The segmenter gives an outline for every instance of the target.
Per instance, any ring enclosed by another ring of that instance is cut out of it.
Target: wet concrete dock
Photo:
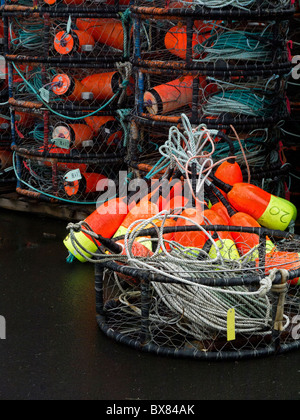
[[[138,400],[227,400],[231,399],[286,400],[300,400],[300,352],[294,352],[275,357],[235,362],[208,362],[167,358],[139,352],[117,343],[103,335],[97,327],[95,315],[94,271],[92,264],[66,264],[66,251],[61,242],[65,236],[67,223],[59,220],[0,210],[0,314],[7,319],[7,339],[0,341],[0,399],[25,400]]]

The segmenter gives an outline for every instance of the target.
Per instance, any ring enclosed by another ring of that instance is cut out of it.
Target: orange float
[[[69,144],[69,148],[80,148],[90,144],[93,140],[94,136],[93,130],[86,124],[63,124],[55,127],[52,133],[52,140],[56,142],[62,140],[66,140]]]
[[[100,181],[107,180],[107,178],[101,174],[95,173],[81,173],[81,177],[79,180],[71,181],[64,181],[64,190],[68,198],[72,199],[80,197],[97,191],[97,186]]]
[[[98,137],[102,140],[106,139],[105,140],[106,144],[110,147],[119,145],[122,140],[123,136],[123,132],[117,120],[112,116],[93,116],[91,117],[85,118],[85,121],[92,130],[93,130],[94,136]]]
[[[66,55],[71,54],[76,52],[80,53],[87,52],[95,46],[95,42],[94,38],[90,34],[83,31],[74,30],[69,33],[65,31],[61,31],[56,34],[54,40],[54,47],[55,51],[61,55]]]

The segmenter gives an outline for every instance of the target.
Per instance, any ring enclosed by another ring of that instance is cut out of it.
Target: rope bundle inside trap
[[[175,213],[163,212],[150,219],[137,221],[129,228],[125,236],[109,240],[94,234],[86,224],[70,225],[70,238],[79,253],[84,251],[74,235],[75,231],[81,231],[90,236],[98,245],[98,251],[85,258],[89,261],[96,263],[96,282],[98,322],[101,329],[108,335],[131,346],[155,353],[200,358],[241,358],[272,354],[298,348],[300,344],[296,324],[299,314],[300,238],[287,233],[258,228],[200,225]],[[258,244],[242,256],[233,258],[234,249],[224,250],[217,239],[225,232],[240,235],[240,243],[251,235],[259,238]],[[202,249],[181,245],[184,239],[189,240],[196,235],[202,235],[207,241]],[[183,227],[169,227],[175,218],[187,222]]]

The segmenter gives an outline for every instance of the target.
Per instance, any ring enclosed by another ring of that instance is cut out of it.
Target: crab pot
[[[285,258],[277,257],[268,257],[267,241],[271,239],[276,246],[276,252],[280,250],[284,253],[293,252],[295,256],[300,249],[299,237],[291,236],[287,233],[258,228],[253,230],[242,227],[207,226],[206,231],[225,231],[243,236],[255,233],[260,241],[248,269],[227,272],[210,270],[205,259],[203,270],[187,269],[183,261],[177,272],[171,262],[162,271],[158,272],[159,257],[151,264],[151,258],[135,258],[135,263],[130,264],[118,260],[102,263],[100,255],[104,251],[100,247],[95,272],[97,311],[97,322],[102,332],[112,339],[141,351],[153,353],[159,355],[209,360],[234,360],[282,354],[300,348],[299,323],[300,299],[299,279],[300,271],[299,255],[293,264],[287,264]],[[164,234],[172,232],[190,235],[195,232],[195,227],[186,226],[182,228],[164,228]],[[155,238],[157,234],[153,228],[140,231],[140,235]],[[274,270],[271,277],[267,274],[272,266]],[[264,286],[271,280],[268,287]]]
[[[10,97],[10,105],[16,105],[23,106],[27,108],[38,109],[45,107],[55,113],[60,113],[64,115],[63,110],[75,110],[89,109],[90,113],[107,110],[124,108],[128,107],[133,99],[133,91],[134,87],[132,81],[124,72],[124,69],[111,64],[100,67],[95,64],[71,63],[65,65],[53,66],[48,64],[21,62],[15,59],[8,64]]]
[[[225,71],[217,77],[189,70],[169,70],[154,68],[141,68],[135,68],[136,90],[136,113],[138,117],[152,121],[172,123],[179,123],[182,112],[188,116],[192,124],[210,124],[210,126],[233,125],[237,128],[241,126],[268,125],[273,124],[288,116],[288,105],[285,94],[286,83],[283,77],[277,76],[267,76],[262,73],[256,76],[239,76],[232,77]]]
[[[128,20],[121,19],[120,14],[116,12],[100,12],[89,14],[56,13],[54,17],[46,13],[36,13],[33,9],[31,15],[22,16],[16,12],[4,11],[4,23],[8,28],[8,32],[5,38],[5,46],[8,58],[17,60],[21,57],[22,62],[26,56],[28,60],[54,64],[83,62],[101,65],[113,64],[117,62],[121,62],[128,57],[132,34],[132,30]]]
[[[154,68],[199,70],[217,76],[225,71],[230,72],[232,76],[241,74],[250,75],[255,75],[260,71],[270,71],[270,74],[280,72],[289,73],[291,68],[288,46],[288,36],[289,20],[270,20],[254,18],[246,20],[240,19],[234,19],[229,16],[214,19],[214,13],[210,19],[199,16],[183,16],[155,14],[155,10],[151,15],[140,13],[138,8],[134,8],[133,17],[135,24],[135,46],[133,62],[138,66]]]
[[[126,135],[128,123],[115,111],[111,111],[95,113],[91,113],[89,109],[83,109],[79,111],[63,110],[57,114],[45,109],[34,109],[16,106],[12,108],[14,120],[13,141],[14,149],[21,149],[26,150],[28,154],[47,157],[58,155],[64,155],[74,159],[82,157],[89,158],[119,158],[124,156],[126,152]]]
[[[39,155],[31,155],[21,148],[16,150],[13,162],[18,182],[17,185],[17,192],[22,195],[36,199],[41,200],[57,202],[61,201],[70,203],[95,204],[105,200],[105,194],[108,189],[112,187],[112,182],[117,192],[119,185],[119,172],[123,167],[123,159],[114,157],[99,158],[81,156],[73,157],[68,154],[59,153],[57,151],[48,157]]]

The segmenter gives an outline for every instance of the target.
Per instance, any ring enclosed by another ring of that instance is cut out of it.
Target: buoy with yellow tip
[[[90,228],[93,232],[107,238],[112,238],[125,218],[128,212],[128,208],[127,204],[123,198],[114,198],[103,204],[89,216],[84,221]],[[82,254],[89,257],[91,254],[96,252],[98,248],[93,239],[88,235],[82,232],[74,232],[74,240],[81,245],[77,246]],[[86,262],[85,256],[80,255],[73,244],[69,234],[64,240],[64,244],[70,253],[68,261],[70,262],[74,257],[81,262]]]
[[[238,183],[233,185],[227,193],[228,200],[236,210],[242,212],[250,214],[259,224],[267,228],[277,230],[285,231],[294,220],[295,222],[297,215],[297,209],[292,203],[285,199],[273,195],[254,185],[246,183]]]
[[[223,231],[218,231],[214,237],[214,232],[210,232],[214,239],[214,241],[219,250],[220,254],[224,259],[229,260],[235,260],[240,258],[239,253],[233,238],[231,232]],[[224,219],[218,214],[214,211],[210,209],[211,210],[204,210],[203,214],[205,220],[205,224],[213,225],[215,226],[222,225],[226,226],[227,224],[226,220]],[[213,244],[209,252],[209,256],[213,259],[217,257],[217,250]]]
[[[215,193],[215,199],[219,198],[221,207],[216,208],[223,209],[218,212],[222,211],[226,213],[224,219],[229,218],[228,225],[233,226],[239,227],[256,228],[260,228],[261,226],[252,216],[247,213],[236,211],[228,201],[219,191],[214,185],[211,186],[212,190],[210,196],[213,202],[214,200],[212,196]],[[260,251],[254,249],[258,247],[260,242],[259,239],[259,235],[245,232],[241,232],[233,231],[231,235],[235,242],[237,248],[241,256],[245,255],[252,250],[252,254],[251,258],[252,260],[258,257],[258,252]],[[266,252],[269,252],[273,250],[275,246],[271,240],[267,237],[266,248]],[[213,208],[219,204],[214,204]]]

